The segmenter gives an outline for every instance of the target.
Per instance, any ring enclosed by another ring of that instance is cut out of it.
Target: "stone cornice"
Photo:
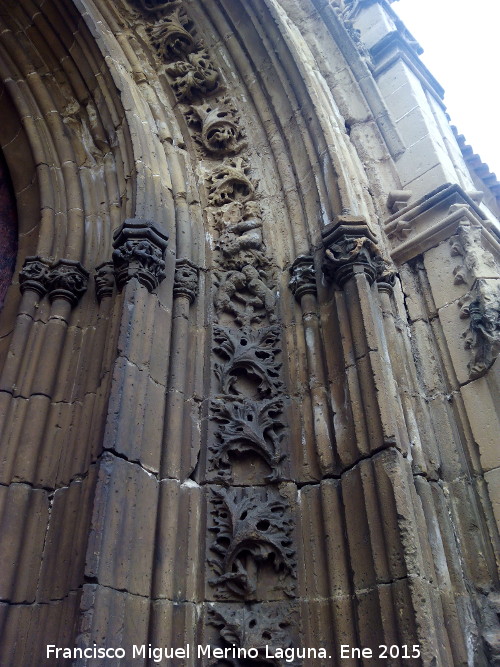
[[[391,256],[395,263],[400,264],[408,261],[448,238],[457,231],[459,224],[465,220],[483,226],[485,240],[492,247],[491,251],[495,254],[500,253],[500,246],[499,242],[500,230],[498,223],[490,221],[467,193],[459,186],[455,184],[445,184],[388,218],[383,225],[384,230],[389,240]]]

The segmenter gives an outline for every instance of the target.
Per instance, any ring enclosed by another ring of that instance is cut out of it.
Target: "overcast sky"
[[[398,0],[392,6],[424,50],[421,59],[445,90],[445,103],[452,122],[465,137],[467,142],[496,175],[500,181],[500,0],[402,0]]]

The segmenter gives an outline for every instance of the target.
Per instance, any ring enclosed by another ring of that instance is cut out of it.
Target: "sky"
[[[500,179],[500,0],[402,0],[398,0],[391,5],[424,50],[422,61],[445,90],[444,101],[452,123],[464,137],[466,141],[496,175]]]

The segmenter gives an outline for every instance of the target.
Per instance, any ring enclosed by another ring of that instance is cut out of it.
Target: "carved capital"
[[[85,292],[87,288],[89,273],[80,263],[74,260],[66,259],[59,259],[51,268],[49,275],[49,297],[51,302],[57,299],[63,299],[67,301],[74,307]]]
[[[114,266],[112,262],[105,262],[96,267],[94,275],[96,295],[99,302],[105,297],[110,297],[113,293],[115,283],[114,270]]]
[[[380,274],[386,271],[386,266],[376,242],[376,238],[364,219],[350,216],[342,216],[336,223],[325,230],[323,235],[325,250],[325,259],[322,267],[325,274],[331,278],[341,287],[357,273],[364,273],[371,285]]]
[[[199,274],[199,270],[197,266],[187,259],[178,259],[176,263],[173,292],[174,298],[177,298],[183,296],[187,297],[190,303],[193,303],[196,297],[198,290]]]
[[[297,257],[290,268],[291,278],[289,282],[289,286],[296,299],[300,302],[300,300],[304,294],[317,294],[316,278],[313,257],[302,255]]]
[[[27,290],[35,291],[41,298],[48,292],[48,286],[50,266],[50,261],[38,256],[30,256],[25,259],[23,267],[19,275],[20,290],[23,294]]]
[[[116,282],[120,292],[130,279],[135,278],[151,292],[156,288],[165,277],[165,267],[164,256],[168,241],[168,235],[161,230],[154,222],[138,218],[127,219],[115,232],[113,245],[115,249],[112,256],[115,269]]]

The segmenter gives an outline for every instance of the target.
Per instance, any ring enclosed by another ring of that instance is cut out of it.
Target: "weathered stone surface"
[[[102,586],[124,591],[133,596],[146,596],[150,594],[158,496],[158,484],[156,479],[137,464],[131,463],[108,453],[100,460],[87,551],[85,575],[97,581]],[[114,530],[108,529],[104,531],[102,527],[112,525]]]
[[[2,579],[0,596],[2,600],[12,603],[33,603],[36,599],[40,566],[44,549],[44,543],[49,517],[49,500],[47,492],[40,489],[34,489],[27,485],[18,483],[0,487],[0,513],[3,538],[1,544]]]

